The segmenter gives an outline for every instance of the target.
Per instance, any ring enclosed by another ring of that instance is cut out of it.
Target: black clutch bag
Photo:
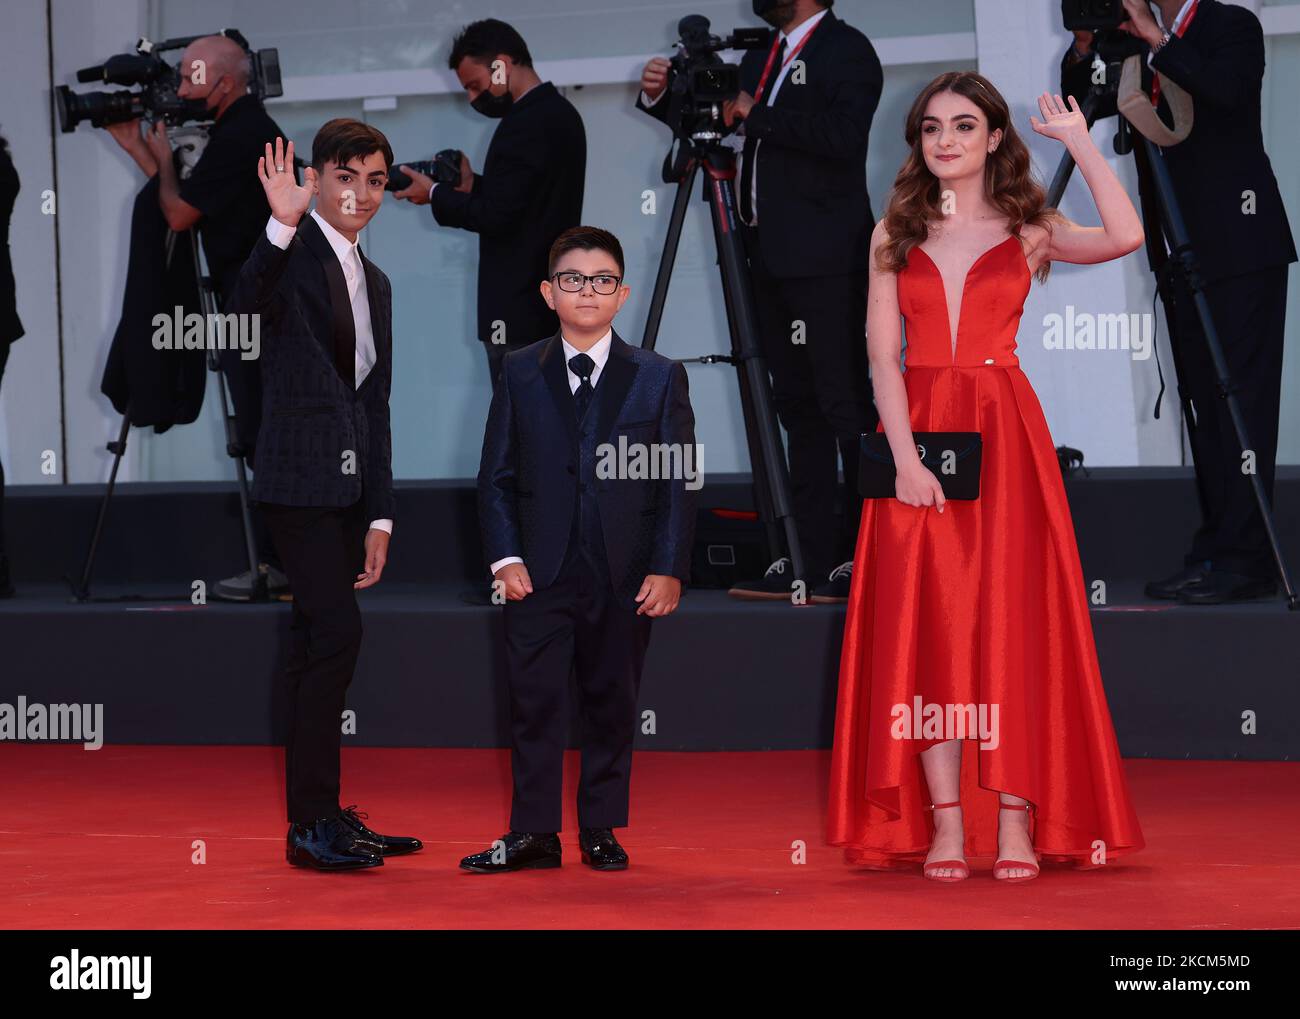
[[[937,476],[947,499],[974,500],[978,498],[982,446],[980,432],[913,432],[921,462]],[[891,449],[885,433],[862,433],[860,438],[859,491],[864,498],[896,498],[896,470]]]

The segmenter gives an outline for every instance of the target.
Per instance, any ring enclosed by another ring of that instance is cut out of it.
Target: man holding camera
[[[257,175],[252,169],[267,145],[283,134],[248,87],[251,71],[248,55],[236,42],[223,36],[204,36],[189,44],[181,55],[179,99],[204,102],[214,122],[205,148],[187,180],[179,180],[164,122],[159,120],[143,135],[139,119],[107,125],[107,130],[148,177],[157,177],[160,207],[171,230],[179,232],[199,226],[212,282],[224,309],[242,266],[271,213]],[[238,438],[252,467],[261,415],[262,394],[259,362],[243,359],[238,349],[219,352],[234,408]],[[270,593],[284,593],[289,587],[259,512],[253,511],[259,557]],[[248,571],[214,584],[213,595],[231,600],[249,600],[256,580]]]
[[[794,579],[806,580],[813,602],[847,602],[861,501],[857,486],[859,436],[875,427],[864,341],[869,237],[874,227],[865,174],[869,130],[884,86],[881,64],[867,36],[833,16],[831,0],[753,0],[754,13],[773,27],[768,47],[747,50],[740,64],[741,93],[722,109],[728,127],[739,122],[744,136],[738,192],[743,237],[750,265],[762,350],[771,374],[776,412],[787,433],[794,519],[805,562],[806,578],[792,578],[789,557],[777,558],[762,579],[738,583],[729,593],[742,598],[788,600]],[[644,68],[637,107],[666,121],[669,60],[655,57]],[[842,513],[838,526],[835,514],[840,459],[844,470]]]
[[[1256,471],[1272,504],[1279,416],[1288,265],[1298,258],[1282,199],[1262,140],[1261,97],[1265,55],[1262,27],[1252,11],[1216,0],[1122,0],[1126,19],[1119,27],[1147,44],[1159,111],[1166,115],[1170,105],[1158,88],[1163,77],[1190,93],[1194,114],[1187,138],[1161,149],[1204,283],[1204,291],[1253,450],[1242,451],[1186,281],[1178,275],[1167,307],[1179,389],[1191,402],[1192,415],[1187,420],[1202,520],[1179,572],[1145,586],[1148,597],[1190,604],[1215,604],[1275,595],[1276,568],[1249,475]],[[1095,43],[1091,33],[1076,33],[1076,42],[1063,63],[1063,79],[1072,83],[1084,73]],[[1140,148],[1139,171],[1149,216],[1155,214],[1149,174]],[[1152,260],[1158,272],[1167,257],[1162,247]],[[1150,6],[1158,8],[1162,24],[1157,23]]]
[[[559,320],[541,297],[538,284],[546,278],[550,245],[559,234],[581,222],[586,156],[585,132],[580,115],[550,82],[542,82],[535,72],[526,43],[513,27],[494,18],[470,23],[454,40],[449,62],[464,87],[472,107],[481,115],[502,120],[490,142],[482,174],[473,173],[467,157],[461,155],[461,178],[458,184],[441,184],[407,166],[399,167],[413,182],[394,196],[419,205],[429,204],[437,223],[479,233],[480,243],[477,295],[478,335],[485,347],[494,389],[506,354],[557,332]]]

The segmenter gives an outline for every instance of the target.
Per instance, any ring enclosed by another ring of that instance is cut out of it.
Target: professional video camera
[[[183,49],[200,36],[156,42],[141,38],[134,53],[111,56],[101,65],[78,70],[78,83],[98,82],[140,87],[139,91],[100,91],[77,94],[64,84],[55,90],[56,106],[62,132],[69,133],[82,121],[89,121],[94,128],[141,118],[164,121],[169,127],[211,119],[205,101],[179,99],[180,71],[161,58],[160,53]],[[239,30],[227,29],[219,33],[240,45],[250,59],[249,91],[259,99],[283,95],[277,49],[265,49],[253,52]]]
[[[1129,56],[1142,53],[1146,47],[1141,40],[1127,32],[1120,30],[1118,26],[1128,18],[1122,0],[1062,0],[1062,19],[1065,29],[1072,32],[1082,30],[1094,32],[1093,47],[1107,65],[1122,63]],[[1118,82],[1118,73],[1106,76],[1108,81]]]
[[[769,30],[765,28],[737,28],[729,37],[721,38],[709,32],[710,21],[702,15],[688,15],[679,21],[677,51],[670,60],[672,70],[669,87],[668,124],[679,138],[721,138],[735,129],[724,126],[721,111],[722,104],[735,98],[740,90],[738,65],[725,62],[717,55],[721,50],[761,48],[769,44]]]
[[[446,149],[437,153],[432,160],[412,161],[395,160],[391,169],[385,190],[392,192],[403,190],[411,185],[411,178],[400,170],[399,166],[404,165],[429,177],[437,183],[456,185],[460,183],[462,152],[456,149]]]

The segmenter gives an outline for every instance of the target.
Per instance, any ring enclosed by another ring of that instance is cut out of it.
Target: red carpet
[[[1139,928],[1300,928],[1300,772],[1294,764],[1128,760],[1126,765],[1148,849],[1107,869],[1089,872],[1047,869],[1039,880],[1009,887],[992,881],[988,861],[977,861],[972,879],[954,886],[925,882],[918,874],[868,872],[844,865],[840,852],[823,844],[827,754],[822,752],[638,753],[634,765],[632,826],[619,833],[633,860],[626,873],[594,873],[579,863],[572,807],[578,760],[571,754],[566,782],[565,863],[562,870],[474,876],[457,870],[460,856],[484,848],[506,829],[509,792],[508,753],[494,750],[350,749],[344,752],[344,804],[356,800],[379,832],[420,836],[426,850],[370,871],[333,875],[293,869],[284,864],[280,750],[262,747],[106,747],[0,744],[0,785],[6,810],[0,821],[0,927],[7,928]],[[194,839],[206,844],[206,864],[191,863]],[[807,844],[806,864],[791,862],[794,841]]]

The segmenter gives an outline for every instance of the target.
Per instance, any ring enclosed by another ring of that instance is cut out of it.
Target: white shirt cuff
[[[514,563],[523,563],[523,558],[516,556],[509,556],[491,563],[490,571],[493,576],[504,566]]]
[[[372,521],[369,528],[383,531],[391,535],[393,528],[393,520],[388,518],[383,518]]]
[[[653,99],[650,99],[644,89],[641,90],[641,96],[642,104],[647,107],[657,104],[662,98],[667,89],[665,86],[665,89],[660,92],[658,96]]]
[[[287,249],[293,237],[296,233],[296,227],[286,225],[271,215],[266,226],[266,236],[272,244],[282,249]]]
[[[433,182],[429,190],[428,197],[430,201],[434,190],[438,185],[439,182]]]

